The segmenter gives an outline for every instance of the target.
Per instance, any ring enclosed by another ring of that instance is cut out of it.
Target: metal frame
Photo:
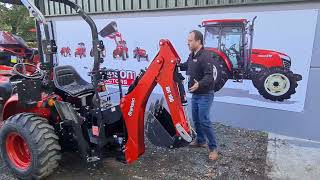
[[[89,14],[97,14],[115,12],[126,12],[143,11],[166,10],[170,9],[172,10],[179,9],[200,8],[213,7],[230,6],[253,5],[260,4],[283,3],[298,2],[315,1],[313,0],[258,0],[239,0],[231,2],[228,0],[220,0],[219,3],[211,0],[146,0],[142,1],[136,0],[76,0],[77,4]],[[49,1],[51,0],[45,0],[41,8],[42,12],[47,16],[59,16],[72,15],[76,14],[71,10],[67,9],[63,4],[50,4]],[[88,7],[97,7],[102,6],[99,8],[90,8]],[[56,11],[57,8],[60,11]]]

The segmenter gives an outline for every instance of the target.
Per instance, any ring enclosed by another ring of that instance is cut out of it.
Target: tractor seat
[[[74,97],[80,96],[84,94],[93,93],[94,89],[92,84],[87,82],[83,79],[81,77],[73,67],[69,65],[65,65],[67,66],[58,66],[54,68],[54,83],[56,87],[56,88]]]

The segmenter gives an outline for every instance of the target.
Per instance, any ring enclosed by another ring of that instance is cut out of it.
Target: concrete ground
[[[320,142],[318,142],[290,137],[269,133],[268,136],[267,159],[267,163],[270,167],[268,174],[269,179],[281,180],[316,180],[320,179]]]

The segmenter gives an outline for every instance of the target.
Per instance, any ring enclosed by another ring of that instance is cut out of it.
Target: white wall
[[[289,54],[295,54],[299,57],[306,56],[313,60],[304,68],[308,77],[304,83],[298,85],[304,88],[303,97],[302,104],[296,112],[290,112],[288,108],[276,108],[272,109],[254,106],[240,105],[246,103],[240,103],[236,104],[223,102],[217,96],[212,112],[212,116],[215,121],[219,121],[223,123],[246,128],[264,130],[286,135],[316,140],[320,140],[320,134],[318,129],[320,126],[319,118],[320,112],[315,108],[319,106],[320,98],[319,94],[320,88],[317,77],[320,77],[320,73],[319,69],[320,65],[319,59],[320,45],[320,25],[318,15],[312,16],[301,16],[300,19],[291,19],[291,27],[286,29],[287,34],[282,38],[280,33],[276,33],[284,29],[273,29],[271,34],[280,35],[277,39],[285,38],[292,34],[292,38],[284,39],[285,43],[297,47],[304,48],[305,43],[300,43],[308,37],[312,38],[312,32],[315,33],[314,43],[309,40],[307,47],[304,52],[299,52],[299,49],[293,49],[285,50],[289,46],[280,45],[282,42],[268,44],[263,41],[255,40],[255,45],[263,48],[274,47],[280,51],[289,51]],[[197,9],[178,11],[139,12],[130,14],[120,13],[107,15],[93,16],[98,22],[105,22],[107,17],[108,19],[123,18],[141,18],[146,16],[151,17],[175,16],[186,15],[197,15],[210,14],[216,17],[222,17],[219,15],[227,13],[230,18],[234,14],[244,14],[250,17],[258,12],[261,14],[269,14],[273,12],[279,15],[271,18],[269,24],[274,18],[274,21],[287,23],[285,17],[280,16],[283,11],[294,10],[290,12],[303,12],[302,10],[308,10],[304,12],[310,12],[320,8],[320,3],[292,3],[288,4],[258,6],[248,6],[221,8]],[[60,17],[52,19],[63,22],[79,20],[79,17]],[[317,21],[317,27],[315,31],[312,26],[305,27],[303,23]],[[173,31],[174,27],[163,27],[163,31],[168,32]],[[68,37],[61,33],[57,38],[59,41],[59,37]],[[80,38],[89,39],[86,35],[81,35]],[[78,36],[79,29],[73,34]],[[260,24],[261,31],[263,31],[262,24]],[[143,25],[139,28],[143,31]],[[298,70],[300,67],[298,66],[294,69]],[[313,51],[309,48],[313,46]],[[81,60],[76,61],[80,64]],[[308,32],[308,34],[302,33],[303,32]],[[85,27],[81,31],[86,30]],[[185,35],[180,36],[185,38]]]

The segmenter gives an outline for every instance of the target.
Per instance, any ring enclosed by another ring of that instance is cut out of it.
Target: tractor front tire
[[[270,68],[272,69],[267,69],[261,72],[259,76],[257,81],[255,82],[257,87],[256,87],[261,95],[265,98],[274,101],[283,101],[291,98],[291,95],[296,93],[296,89],[298,85],[297,81],[294,76],[292,71],[288,71],[284,70],[281,68]]]
[[[228,79],[228,70],[224,62],[220,59],[214,59],[212,63],[213,67],[214,85],[214,91],[216,92],[218,91],[224,86]]]
[[[21,113],[8,118],[0,130],[0,151],[2,159],[12,172],[20,179],[40,179],[49,176],[58,166],[58,162],[61,158],[60,152],[61,148],[58,142],[59,138],[55,133],[53,127],[49,125],[46,119],[40,117],[30,113]]]

